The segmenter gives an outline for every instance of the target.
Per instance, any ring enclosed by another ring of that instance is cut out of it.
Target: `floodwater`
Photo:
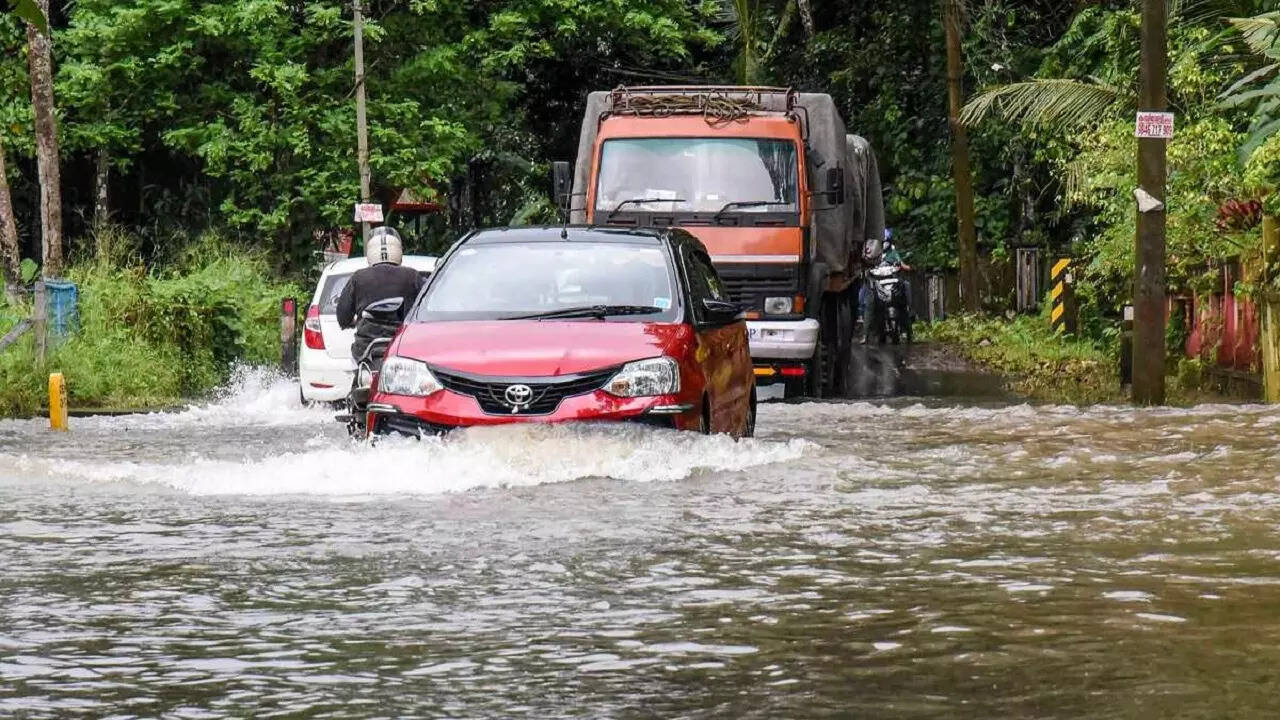
[[[741,442],[634,427],[520,427],[366,447],[349,444],[328,411],[299,408],[294,386],[251,371],[217,403],[167,415],[74,419],[71,433],[53,436],[37,421],[0,421],[0,717],[233,717],[1274,718],[1280,700],[1280,409],[1227,405],[1175,410],[966,405],[943,399],[771,405],[761,410],[759,439]]]

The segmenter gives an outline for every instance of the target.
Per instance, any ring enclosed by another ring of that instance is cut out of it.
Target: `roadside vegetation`
[[[404,227],[408,252],[438,252],[467,228],[554,220],[546,179],[550,161],[573,158],[585,93],[626,84],[774,84],[833,95],[849,128],[873,142],[883,177],[888,225],[913,266],[949,274],[959,267],[952,130],[949,119],[946,28],[959,33],[978,254],[995,268],[1026,246],[1074,258],[1082,363],[1088,346],[1111,352],[1122,308],[1132,293],[1139,20],[1136,0],[1078,3],[1037,0],[905,0],[893,3],[814,2],[810,0],[494,0],[486,3],[366,1],[365,49],[373,193],[383,203],[406,194],[437,210]],[[348,227],[357,194],[351,3],[341,0],[288,3],[271,0],[82,0],[68,4],[32,0],[21,15],[0,11],[0,182],[0,267],[11,284],[22,259],[55,276],[63,245],[82,290],[84,330],[57,353],[68,366],[129,368],[129,379],[82,379],[79,390],[103,402],[141,404],[203,390],[234,357],[256,358],[260,333],[225,310],[253,306],[252,298],[276,297],[272,276],[301,278],[326,232]],[[1261,217],[1280,214],[1280,15],[1273,0],[1170,1],[1169,98],[1178,126],[1168,149],[1168,285],[1173,296],[1213,291],[1225,265],[1239,261],[1245,272],[1237,289],[1262,296],[1278,292],[1260,246]],[[1037,318],[1015,321],[982,348],[1011,347],[1009,363],[1029,363]],[[93,227],[124,227],[132,254],[99,261]],[[64,170],[56,199],[65,236],[45,231],[55,215],[41,204],[43,177],[60,163]],[[37,4],[50,13],[51,43],[34,43],[26,22]],[[0,354],[6,381],[28,365],[26,341]],[[1012,292],[987,289],[977,303],[998,319],[1012,303]],[[32,100],[35,87],[56,112],[56,145],[46,141],[55,128]],[[218,237],[225,266],[204,265],[210,236]],[[230,350],[190,345],[217,337],[247,338]],[[32,407],[28,397],[0,404],[0,410]],[[1,394],[34,393],[6,382]],[[956,343],[974,339],[957,327]]]
[[[1120,385],[1120,340],[1118,332],[1108,332],[1100,341],[1052,332],[1046,316],[1025,316],[957,315],[938,322],[919,324],[919,338],[923,341],[947,344],[978,370],[1003,376],[1010,391],[1032,402],[1075,405],[1124,404],[1129,401],[1128,391]],[[1175,358],[1176,350],[1171,349],[1166,380],[1168,405],[1185,405],[1223,400],[1231,398],[1207,370],[1212,365],[1201,358]],[[1167,342],[1176,347],[1182,340],[1172,331]]]
[[[21,416],[36,414],[47,402],[47,373],[63,372],[67,379],[72,407],[127,408],[167,406],[206,393],[224,381],[235,363],[267,364],[279,361],[278,308],[281,297],[300,296],[298,286],[278,280],[262,252],[245,252],[210,234],[181,243],[176,254],[148,268],[137,257],[137,238],[117,230],[104,230],[93,235],[94,254],[74,259],[66,273],[79,289],[79,330],[49,351],[43,366],[36,363],[32,332],[0,354],[0,415]],[[0,305],[0,334],[31,313],[30,303]]]
[[[1066,337],[1052,332],[1044,318],[1029,316],[1008,318],[973,315],[959,315],[934,324],[921,324],[921,339],[950,344],[979,369],[1005,376],[1012,391],[1032,401],[1084,405],[1125,401],[1118,375],[1118,345],[1114,343],[1098,344],[1090,341]]]

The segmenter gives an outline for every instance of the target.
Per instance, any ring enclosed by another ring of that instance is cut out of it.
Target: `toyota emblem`
[[[523,384],[514,384],[507,387],[504,394],[506,402],[514,409],[519,409],[529,404],[533,398],[533,391],[530,386]]]

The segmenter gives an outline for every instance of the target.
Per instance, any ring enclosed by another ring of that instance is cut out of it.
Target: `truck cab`
[[[589,94],[571,186],[567,163],[556,163],[556,197],[574,222],[617,227],[683,227],[704,243],[733,300],[744,308],[758,385],[783,384],[787,395],[829,396],[841,392],[841,372],[851,351],[857,278],[862,263],[864,231],[850,232],[856,203],[845,203],[851,187],[867,184],[848,165],[845,129],[828,96],[805,95],[781,88],[694,87],[623,88]]]

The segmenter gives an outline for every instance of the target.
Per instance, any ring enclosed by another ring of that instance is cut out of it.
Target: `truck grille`
[[[616,368],[571,375],[530,378],[482,376],[443,370],[433,369],[433,374],[445,388],[453,392],[474,397],[485,414],[502,415],[543,415],[553,413],[564,398],[585,394],[601,388],[617,372]],[[528,402],[514,407],[506,397],[507,389],[514,385],[526,385],[532,392]]]
[[[741,265],[727,264],[716,267],[718,272],[732,301],[742,304],[749,309],[757,310],[762,309],[765,297],[796,295],[799,289],[798,274],[798,265]]]

